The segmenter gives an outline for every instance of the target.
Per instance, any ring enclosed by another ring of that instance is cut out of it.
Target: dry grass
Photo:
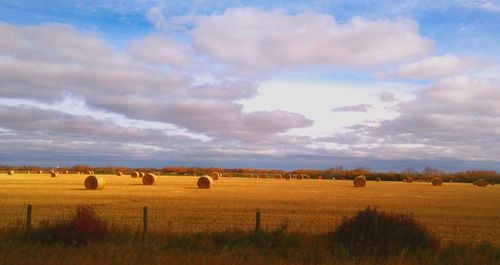
[[[424,182],[415,182],[411,185],[400,182],[381,182],[369,181],[364,189],[353,188],[352,180],[313,180],[309,181],[244,178],[225,178],[208,190],[197,189],[197,177],[158,176],[154,186],[147,186],[137,183],[137,179],[127,178],[111,175],[101,175],[106,181],[106,189],[98,192],[87,192],[82,184],[85,176],[76,174],[62,175],[51,179],[47,174],[17,174],[13,176],[0,177],[0,207],[3,213],[0,219],[0,227],[23,227],[27,203],[33,204],[33,222],[35,227],[44,220],[56,220],[70,216],[78,204],[91,204],[98,213],[111,223],[137,229],[142,223],[142,206],[148,206],[150,210],[150,231],[184,232],[219,231],[235,228],[249,230],[253,229],[256,208],[262,211],[262,228],[273,229],[287,223],[289,230],[307,233],[320,233],[333,230],[344,216],[352,216],[358,211],[365,209],[367,205],[378,206],[380,210],[399,213],[411,213],[444,240],[465,241],[490,241],[500,247],[500,207],[500,186],[489,186],[480,189],[470,184],[448,183],[438,189]]]

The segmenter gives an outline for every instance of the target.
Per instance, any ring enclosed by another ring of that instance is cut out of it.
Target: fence
[[[148,237],[149,230],[148,228],[149,224],[149,220],[148,215],[149,209],[146,205],[144,208],[143,206],[142,223],[142,237],[143,241],[147,241]],[[26,226],[25,230],[26,236],[30,234],[32,230],[32,218],[33,206],[30,204],[27,205],[26,214]],[[255,229],[254,231],[255,235],[259,235],[259,234],[261,230],[261,213],[258,209],[256,212],[255,223]]]

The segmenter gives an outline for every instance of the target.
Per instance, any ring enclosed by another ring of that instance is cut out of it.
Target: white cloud
[[[335,108],[334,108],[330,111],[337,112],[367,112],[369,107],[370,109],[372,106],[368,104],[359,104],[357,105],[343,106]]]
[[[427,79],[434,79],[448,77],[460,74],[472,68],[480,67],[485,65],[485,63],[477,59],[461,58],[449,53],[449,54],[427,58],[421,61],[407,64],[400,66],[398,69],[382,76],[390,78]]]
[[[389,92],[386,91],[382,92],[379,96],[380,100],[383,102],[392,102],[396,101],[396,97],[395,97],[394,93]]]
[[[417,93],[416,97],[413,101],[404,102],[399,105],[400,114],[396,119],[384,121],[380,126],[363,128],[372,139],[384,139],[386,145],[401,144],[424,144],[423,148],[419,149],[420,154],[434,156],[446,156],[469,160],[486,160],[499,161],[500,151],[498,144],[500,137],[500,79],[475,79],[464,77],[455,77],[442,80]],[[426,148],[433,152],[428,154]]]
[[[315,65],[325,65],[349,67],[370,67],[409,60],[425,56],[433,49],[433,42],[429,39],[421,36],[418,31],[418,26],[415,21],[404,19],[394,21],[386,20],[378,20],[370,21],[357,17],[341,24],[337,23],[331,15],[306,12],[290,15],[278,10],[266,11],[250,8],[235,8],[220,14],[196,17],[197,26],[192,31],[195,47],[200,51],[208,54],[221,61],[235,66],[244,71],[259,71],[294,68]]]
[[[179,43],[159,35],[150,35],[132,42],[129,46],[128,51],[130,55],[147,63],[165,65],[172,65],[180,67],[185,67],[192,63],[192,59],[191,59],[187,48]]]
[[[153,58],[143,58],[145,63],[139,63],[128,55],[118,52],[105,41],[97,36],[80,32],[69,26],[49,25],[25,27],[0,24],[0,31],[8,34],[16,44],[0,46],[0,97],[7,98],[36,100],[49,103],[65,99],[68,95],[82,99],[88,107],[124,115],[128,118],[169,123],[190,131],[216,138],[257,141],[296,127],[310,126],[311,121],[302,115],[290,113],[284,116],[282,111],[269,111],[262,118],[260,113],[243,113],[241,105],[232,101],[255,95],[257,83],[251,80],[242,80],[234,77],[222,79],[202,85],[195,85],[192,76],[188,73],[181,73],[174,68],[165,70],[148,64]],[[173,47],[168,53],[150,48],[149,52],[158,52],[158,60],[185,64],[185,58],[175,56],[170,52],[178,48]],[[155,48],[169,41],[163,38],[146,37],[143,41]],[[247,126],[247,122],[257,116],[263,121],[272,125],[268,127]],[[276,116],[286,118],[277,123]]]

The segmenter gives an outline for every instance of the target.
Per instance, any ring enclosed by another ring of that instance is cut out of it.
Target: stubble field
[[[237,228],[248,230],[254,229],[256,210],[262,211],[262,229],[272,229],[286,224],[289,230],[312,234],[332,231],[342,218],[351,216],[370,205],[385,211],[400,213],[411,213],[444,241],[464,242],[469,241],[489,241],[500,247],[500,190],[498,186],[477,187],[470,184],[446,183],[436,188],[429,183],[376,182],[368,181],[366,188],[354,188],[350,180],[291,180],[236,178],[222,178],[215,182],[210,190],[201,190],[196,187],[197,177],[173,176],[159,176],[154,186],[142,185],[141,179],[127,176],[102,175],[106,181],[104,190],[95,191],[85,190],[83,185],[84,175],[68,174],[52,178],[47,174],[18,174],[10,176],[2,174],[0,178],[0,228],[24,227],[27,203],[33,205],[33,227],[45,221],[54,221],[71,216],[78,204],[92,205],[98,214],[114,226],[139,230],[142,225],[142,207],[147,206],[149,210],[149,223],[150,231],[181,233],[187,232],[220,231]]]

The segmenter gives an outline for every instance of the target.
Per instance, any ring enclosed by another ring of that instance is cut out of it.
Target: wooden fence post
[[[32,206],[33,205],[29,204],[27,206],[27,212],[26,229],[26,234],[29,234],[31,232],[32,216]]]
[[[257,210],[256,215],[255,231],[255,235],[258,236],[260,232],[261,214],[259,210]]]
[[[148,229],[148,207],[144,207],[143,210],[143,241],[145,242],[147,241]]]

